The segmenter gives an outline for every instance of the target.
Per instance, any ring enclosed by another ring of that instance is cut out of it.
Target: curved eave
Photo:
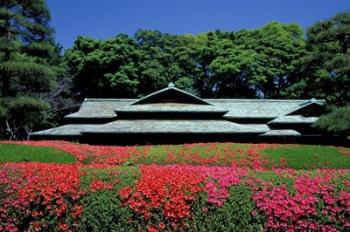
[[[51,137],[56,137],[63,136],[61,137],[70,136],[80,136],[82,131],[86,129],[91,130],[93,130],[97,128],[102,125],[90,124],[69,124],[61,126],[45,130],[34,132],[31,133],[30,136],[37,137],[35,136],[46,137],[44,136]]]
[[[113,122],[106,124],[93,130],[84,130],[81,134],[172,134],[240,134],[260,134],[266,132],[266,128],[257,127],[238,124],[223,120],[118,120]]]
[[[301,132],[300,134],[298,131],[287,129],[283,129],[281,130],[272,130],[268,131],[265,133],[260,135],[260,136],[265,137],[296,137],[301,136]]]
[[[287,116],[292,114],[296,112],[312,105],[316,105],[321,106],[325,105],[326,101],[323,99],[318,99],[312,98],[300,104],[296,107],[291,109],[280,115],[281,116]]]
[[[268,125],[281,124],[304,124],[306,125],[315,123],[318,119],[318,117],[305,117],[301,115],[292,115],[290,116],[281,116],[277,118],[272,120],[273,121],[268,122]]]

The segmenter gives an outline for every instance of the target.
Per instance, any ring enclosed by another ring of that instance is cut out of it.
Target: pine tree
[[[64,69],[61,64],[60,48],[55,43],[53,36],[53,30],[49,24],[51,18],[49,10],[44,0],[0,0],[0,91],[0,136],[3,138],[27,138],[31,130],[40,129],[47,124],[45,112],[48,110],[50,105],[55,105],[50,98],[54,89],[57,85],[58,77],[64,76]]]
[[[41,93],[49,90],[54,86],[56,73],[54,65],[57,64],[58,56],[58,50],[52,37],[53,29],[49,26],[50,14],[44,0],[0,0],[0,62],[1,92],[2,96],[15,96],[25,91],[28,94]]]

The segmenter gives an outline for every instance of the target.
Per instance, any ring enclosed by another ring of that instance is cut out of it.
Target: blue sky
[[[271,21],[277,21],[285,23],[297,22],[305,28],[322,19],[328,18],[341,11],[350,10],[350,0],[122,0],[47,0],[52,16],[52,25],[56,32],[56,40],[65,48],[70,48],[78,35],[104,39],[122,33],[133,35],[137,29],[155,29],[163,32],[180,34],[189,33],[193,34],[219,29],[233,31],[260,27]]]

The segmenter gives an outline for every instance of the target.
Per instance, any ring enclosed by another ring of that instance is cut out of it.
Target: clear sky
[[[260,27],[271,21],[277,21],[285,23],[297,22],[305,28],[322,19],[328,18],[341,11],[350,10],[350,0],[47,0],[52,16],[52,25],[56,32],[56,40],[66,48],[70,48],[78,35],[89,36],[95,38],[105,38],[112,37],[119,33],[134,34],[137,29],[155,29],[163,32],[180,34],[189,33],[193,34],[219,29],[233,31]]]

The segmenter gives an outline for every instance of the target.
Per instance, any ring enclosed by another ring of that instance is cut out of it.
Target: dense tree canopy
[[[296,70],[298,73],[297,78],[294,84],[290,86],[290,95],[297,97],[308,97],[312,96],[326,99],[329,102],[334,103],[339,105],[343,105],[350,102],[350,43],[350,12],[343,12],[327,20],[321,21],[310,27],[307,31],[307,53],[302,59],[300,69]]]
[[[77,39],[73,48],[68,50],[66,54],[67,63],[74,77],[75,86],[81,97],[139,97],[163,87],[169,82],[174,82],[178,86],[194,93],[202,97],[231,97],[242,98],[251,97],[274,98],[324,98],[331,103],[342,105],[350,101],[348,92],[349,80],[348,33],[350,12],[341,13],[330,19],[322,21],[309,28],[306,34],[298,24],[284,24],[276,22],[272,22],[261,28],[234,32],[217,31],[192,35],[175,35],[149,30],[138,30],[134,37],[120,34],[109,40],[96,40],[91,38],[81,37]]]

